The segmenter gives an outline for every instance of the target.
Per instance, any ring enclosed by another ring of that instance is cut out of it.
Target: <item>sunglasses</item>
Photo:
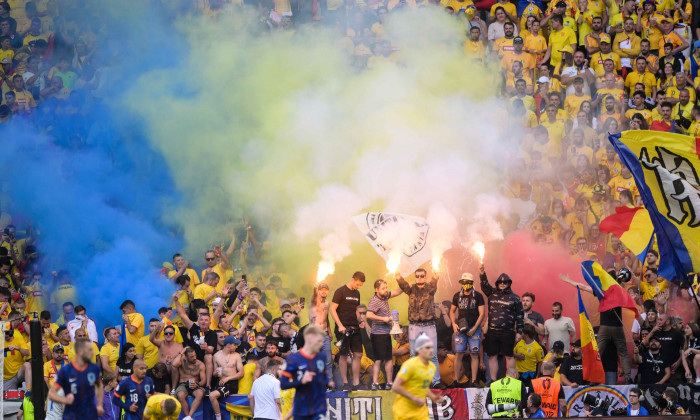
[[[172,336],[175,334],[172,332],[168,332],[164,333],[164,336]]]
[[[359,312],[360,315],[364,315],[368,312],[365,311],[363,312]]]
[[[216,259],[213,257],[211,258],[205,258],[206,261],[212,261]]]
[[[415,278],[424,278],[427,276],[423,275],[416,275]]]

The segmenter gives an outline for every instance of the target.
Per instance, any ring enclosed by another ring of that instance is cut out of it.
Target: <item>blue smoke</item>
[[[138,2],[127,1],[114,4],[103,2],[84,4],[84,14],[73,18],[87,23],[99,15],[104,31],[101,35],[105,40],[94,59],[104,69],[103,86],[98,93],[104,100],[95,100],[76,91],[66,103],[47,101],[41,105],[31,122],[15,118],[10,123],[0,125],[3,208],[19,220],[32,220],[38,233],[37,245],[41,258],[40,268],[46,280],[51,271],[68,270],[79,293],[78,303],[86,306],[88,315],[96,320],[98,329],[121,323],[119,305],[126,298],[132,299],[146,319],[157,316],[157,308],[166,305],[174,289],[173,285],[159,274],[161,263],[184,246],[180,227],[169,223],[168,213],[181,204],[181,195],[173,184],[169,169],[160,154],[153,150],[136,116],[124,113],[120,95],[144,72],[175,65],[182,54],[176,50],[187,43],[177,40],[177,31],[169,29],[169,14],[151,10]]]

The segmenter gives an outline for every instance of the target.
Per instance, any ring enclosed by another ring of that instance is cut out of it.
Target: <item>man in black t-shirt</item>
[[[661,330],[653,333],[654,337],[658,338],[660,345],[660,354],[667,366],[670,366],[672,374],[669,382],[675,385],[680,384],[684,379],[682,364],[682,350],[685,342],[685,338],[683,333],[673,328],[668,314],[658,314],[657,321],[657,325],[660,325]]]
[[[464,273],[459,281],[462,286],[460,291],[453,296],[450,314],[454,333],[454,350],[456,355],[454,366],[455,382],[449,386],[459,386],[457,379],[462,377],[463,371],[462,360],[468,346],[471,360],[471,372],[470,381],[474,382],[478,373],[479,363],[479,353],[482,333],[481,326],[485,311],[485,301],[483,295],[473,289],[474,280],[472,273]]]
[[[362,339],[359,330],[359,322],[357,317],[356,310],[360,303],[360,294],[358,289],[365,283],[365,274],[359,271],[354,273],[351,280],[345,285],[337,289],[334,294],[330,308],[330,312],[332,317],[335,322],[335,334],[338,341],[342,340],[339,356],[339,369],[343,383],[343,390],[348,391],[357,389],[359,385],[361,361],[363,348],[362,345]],[[352,387],[348,382],[347,375],[347,367],[349,354],[353,353],[352,366],[352,377],[353,383]]]
[[[640,351],[639,347],[635,347],[634,354],[635,362],[639,365],[638,369],[640,377],[640,384],[659,384],[666,383],[671,376],[671,367],[666,362],[661,353],[661,343],[657,337],[653,336],[649,340],[649,349]]]
[[[213,355],[217,347],[217,333],[210,329],[211,319],[208,308],[198,308],[197,313],[198,317],[196,323],[191,320],[174,294],[174,301],[176,305],[176,309],[187,330],[187,338],[183,344],[189,346],[195,351],[197,359],[204,362],[206,369],[207,387],[211,386],[211,379],[213,371]]]
[[[570,347],[570,355],[564,358],[560,366],[560,378],[562,385],[574,387],[575,388],[581,385],[586,385],[590,383],[588,381],[584,381],[583,376],[582,354],[581,345],[581,340],[576,340]]]

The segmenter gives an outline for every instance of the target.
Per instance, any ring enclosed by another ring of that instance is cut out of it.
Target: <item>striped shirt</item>
[[[391,317],[391,312],[389,305],[388,300],[391,295],[390,291],[386,298],[379,297],[376,293],[371,299],[368,305],[368,311],[373,313],[377,316],[382,317]],[[371,334],[389,334],[391,330],[392,324],[391,322],[387,323],[374,320],[371,329]]]

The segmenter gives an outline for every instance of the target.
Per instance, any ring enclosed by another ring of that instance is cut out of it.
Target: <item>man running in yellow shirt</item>
[[[426,397],[439,404],[444,401],[444,397],[437,395],[430,391],[429,387],[435,373],[436,367],[431,361],[435,350],[432,341],[426,334],[422,333],[415,339],[415,346],[416,356],[403,363],[392,387],[392,391],[398,394],[393,406],[393,415],[394,419],[411,420],[423,420],[429,417],[426,401]]]

